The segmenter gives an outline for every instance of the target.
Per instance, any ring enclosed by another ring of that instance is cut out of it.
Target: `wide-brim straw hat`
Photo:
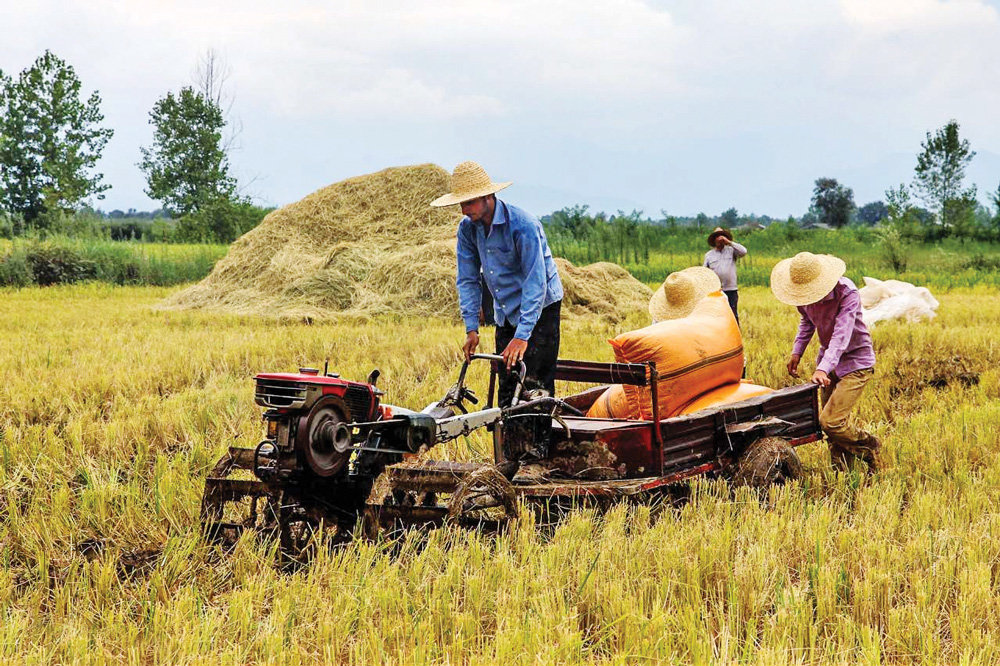
[[[732,241],[733,239],[732,233],[728,230],[721,227],[716,227],[709,235],[707,239],[708,245],[714,247],[716,238],[720,235],[725,236],[728,240]]]
[[[670,273],[650,299],[648,308],[654,322],[664,321],[684,317],[690,314],[698,303],[707,295],[721,289],[721,282],[716,273],[707,267],[697,266]]]
[[[456,166],[450,180],[451,193],[440,196],[429,204],[433,207],[441,207],[458,204],[491,194],[495,193],[511,185],[513,182],[493,182],[483,168],[478,163],[467,161]]]
[[[778,262],[772,270],[770,281],[771,290],[779,301],[792,306],[805,306],[819,301],[832,291],[846,271],[846,265],[844,261],[832,255],[818,255],[808,252],[801,252],[792,257]]]

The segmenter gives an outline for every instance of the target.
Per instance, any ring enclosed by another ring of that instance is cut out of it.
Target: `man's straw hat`
[[[477,163],[468,160],[456,166],[450,179],[451,192],[436,199],[429,204],[433,207],[440,207],[458,204],[491,194],[495,193],[511,185],[511,182],[493,183],[485,170]]]
[[[655,322],[664,321],[684,317],[691,313],[696,305],[708,294],[722,289],[720,280],[714,271],[706,267],[695,266],[671,273],[650,299],[648,310]]]
[[[719,235],[725,236],[728,240],[732,241],[733,239],[732,233],[728,230],[721,227],[716,227],[709,235],[707,239],[709,247],[715,247],[715,243],[716,239]]]
[[[831,292],[845,272],[846,266],[844,261],[831,255],[818,255],[807,252],[801,252],[793,257],[778,262],[772,270],[770,281],[771,290],[779,301],[792,306],[804,306],[817,302]]]

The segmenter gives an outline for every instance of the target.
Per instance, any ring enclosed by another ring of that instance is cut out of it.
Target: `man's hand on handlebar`
[[[502,354],[505,363],[508,370],[517,363],[523,361],[526,350],[528,345],[527,341],[516,338],[512,338]]]
[[[467,361],[471,360],[471,357],[475,352],[479,344],[479,336],[477,331],[468,331],[465,343],[462,348],[465,355],[466,362]]]

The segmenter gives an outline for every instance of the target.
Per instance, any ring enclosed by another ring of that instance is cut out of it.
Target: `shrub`
[[[0,286],[7,286],[22,287],[30,285],[34,282],[34,277],[25,253],[21,248],[15,248],[0,260]]]
[[[178,222],[175,237],[177,241],[200,243],[210,242],[219,243],[229,243],[259,224],[268,211],[245,201],[231,201],[220,199],[204,205],[196,211],[182,217]]]
[[[880,245],[883,257],[891,269],[898,273],[904,272],[908,266],[910,250],[909,244],[897,226],[890,224],[880,228],[878,232]]]
[[[42,242],[29,245],[26,251],[26,261],[37,284],[44,286],[56,284],[76,282],[94,278],[97,272],[96,263],[85,258],[81,253],[70,247],[56,243]]]

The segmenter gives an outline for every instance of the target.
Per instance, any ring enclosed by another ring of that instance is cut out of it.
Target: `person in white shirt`
[[[708,235],[708,244],[713,248],[705,254],[703,265],[713,270],[720,279],[722,292],[726,295],[734,315],[739,323],[738,306],[738,295],[736,261],[740,258],[746,256],[748,252],[744,246],[734,241],[730,231],[721,227],[717,227]]]

